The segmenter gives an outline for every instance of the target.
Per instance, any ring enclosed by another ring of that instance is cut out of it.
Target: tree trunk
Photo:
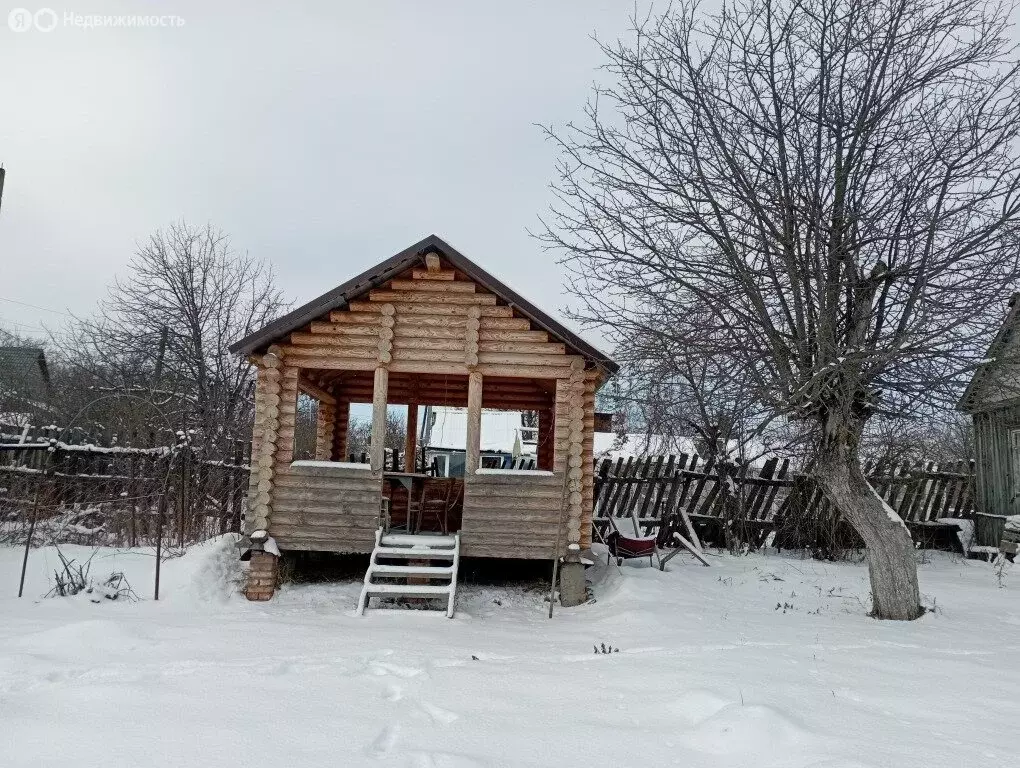
[[[906,525],[873,489],[861,470],[858,454],[854,446],[829,444],[818,452],[814,477],[830,501],[861,537],[867,549],[873,604],[872,616],[879,619],[914,620],[923,614],[920,602],[914,544]]]

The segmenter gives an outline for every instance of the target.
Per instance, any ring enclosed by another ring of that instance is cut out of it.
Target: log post
[[[404,471],[409,472],[414,472],[417,468],[416,459],[417,447],[418,403],[409,403],[407,407],[407,420],[406,429]]]
[[[557,471],[566,472],[566,524],[564,532],[568,548],[572,545],[579,546],[582,539],[582,527],[585,471],[584,464],[586,377],[583,358],[575,358],[571,363],[570,378],[557,380],[557,415],[560,426],[555,430],[563,449],[557,450],[554,463]],[[566,606],[581,604],[586,599],[583,574],[583,566],[575,557],[563,563],[560,576],[560,601]],[[571,572],[579,570],[580,574]]]
[[[317,409],[315,460],[326,461],[331,459],[333,449],[336,418],[336,405],[319,400]]]
[[[338,399],[335,408],[333,438],[334,439],[331,459],[335,461],[348,461],[348,433],[350,410],[350,403],[344,400]]]
[[[255,423],[253,431],[253,447],[248,502],[250,515],[246,520],[247,533],[268,527],[275,464],[274,459],[278,437],[280,408],[280,387],[282,360],[274,351],[262,356],[256,378],[255,401]]]
[[[465,475],[474,475],[478,470],[480,462],[481,414],[482,407],[483,375],[475,370],[469,374],[468,382],[466,445]]]
[[[553,469],[554,441],[554,412],[552,407],[538,411],[538,434],[537,457],[537,469],[549,471]]]
[[[381,365],[375,369],[374,381],[372,421],[370,452],[370,465],[373,473],[380,473],[384,471],[388,384],[388,370],[385,366]]]

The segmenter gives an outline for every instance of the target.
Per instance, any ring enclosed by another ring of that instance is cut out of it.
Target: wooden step
[[[454,570],[452,566],[430,566],[422,565],[418,566],[414,565],[407,566],[375,564],[369,567],[370,574],[388,575],[397,576],[421,576],[452,577]]]
[[[358,603],[357,614],[363,616],[372,595],[382,595],[416,597],[446,597],[446,616],[451,619],[454,615],[460,548],[460,536],[399,534],[387,534],[380,526],[375,535],[376,546],[373,550]],[[381,564],[377,561],[379,557],[417,561],[405,565]],[[414,579],[427,581],[431,579],[450,579],[445,583],[411,583]],[[381,583],[372,580],[380,577],[407,581],[408,583],[393,582]],[[430,563],[437,560],[449,561],[450,565],[437,566]]]
[[[435,550],[420,548],[407,548],[377,547],[374,551],[375,556],[379,556],[412,559],[453,559],[455,554],[454,550]]]
[[[381,537],[381,544],[385,547],[404,547],[453,548],[456,543],[456,537],[448,535],[406,534],[386,534]]]
[[[383,594],[416,596],[437,595],[449,595],[453,589],[453,585],[429,585],[407,584],[366,584],[363,590],[368,594]]]

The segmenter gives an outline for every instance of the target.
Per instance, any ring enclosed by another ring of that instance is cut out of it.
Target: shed
[[[971,415],[973,420],[975,444],[975,504],[978,515],[978,544],[997,544],[1002,522],[988,519],[1020,514],[1020,307],[1019,294],[1015,294],[1011,299],[1003,322],[984,359],[978,367],[958,404],[959,409]]]
[[[464,557],[554,559],[560,541],[589,547],[593,497],[593,446],[596,392],[618,368],[612,360],[433,234],[234,344],[230,350],[247,356],[256,367],[256,404],[247,530],[267,530],[281,550],[371,553],[385,498],[396,520],[415,494],[404,475],[414,475],[419,406],[452,406],[466,409],[465,478],[435,478],[432,482],[462,483],[460,519],[454,521]],[[480,465],[482,409],[539,412],[537,466],[534,471],[483,469]],[[316,462],[293,462],[296,398],[302,392],[318,400]],[[372,430],[369,465],[344,462],[350,403],[372,403]],[[402,473],[385,466],[385,417],[388,403],[408,405],[406,462]]]

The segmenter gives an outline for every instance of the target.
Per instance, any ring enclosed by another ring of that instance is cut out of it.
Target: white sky
[[[29,0],[0,0],[0,160],[8,169],[0,226],[0,325],[28,332],[62,321],[61,315],[16,304],[12,300],[55,310],[87,313],[147,233],[181,217],[195,223],[213,222],[232,235],[235,245],[274,264],[281,289],[301,304],[433,231],[554,315],[567,303],[560,269],[526,232],[547,208],[555,154],[535,123],[560,125],[579,116],[602,61],[591,34],[611,40],[625,34],[633,0],[557,0],[553,2],[342,2],[278,5],[232,2],[85,2],[48,6],[62,14],[174,14],[186,20],[182,28],[87,29],[59,26],[51,32],[12,32],[6,23],[12,7],[40,8]]]

